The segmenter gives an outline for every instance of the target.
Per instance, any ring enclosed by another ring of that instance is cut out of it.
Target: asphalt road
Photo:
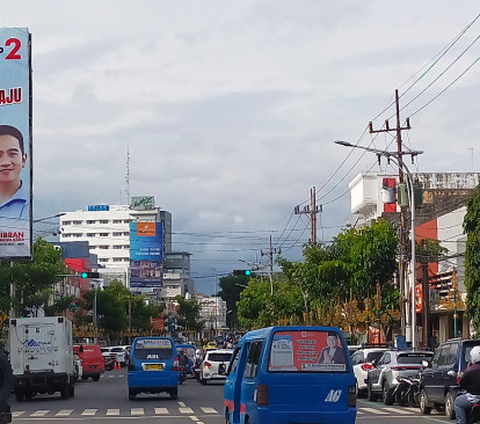
[[[149,423],[153,420],[160,424],[174,423],[179,424],[217,424],[224,423],[223,412],[223,382],[202,385],[192,379],[188,379],[179,389],[178,399],[172,400],[167,394],[151,395],[139,395],[133,402],[128,399],[127,388],[126,369],[107,371],[98,382],[80,380],[77,384],[74,398],[62,400],[58,394],[35,396],[31,401],[17,402],[11,397],[13,423],[51,422],[56,423],[68,423],[74,421],[84,421],[92,424],[133,420],[137,423]],[[428,416],[421,415],[418,408],[404,408],[397,406],[386,406],[380,402],[369,402],[363,399],[358,399],[357,423],[365,424],[372,423],[378,424],[391,421],[397,424],[429,424],[434,423],[455,424],[439,412],[434,411]]]

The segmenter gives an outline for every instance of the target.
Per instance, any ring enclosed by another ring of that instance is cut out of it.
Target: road
[[[153,420],[160,424],[174,423],[179,424],[223,424],[223,383],[210,383],[204,386],[191,379],[179,387],[179,398],[173,401],[167,394],[151,395],[139,395],[133,402],[128,399],[127,392],[126,369],[107,371],[97,383],[90,379],[86,381],[79,381],[76,386],[75,397],[67,400],[61,400],[59,394],[35,396],[31,401],[17,402],[12,398],[13,423],[51,422],[55,424],[83,421],[93,424],[134,420],[138,423],[149,423]],[[387,407],[382,402],[369,402],[363,399],[357,399],[358,410],[356,422],[362,424],[380,424],[389,421],[393,424],[431,424],[436,423],[455,424],[443,415],[434,411],[430,416],[422,416],[417,408],[404,408],[396,406]]]

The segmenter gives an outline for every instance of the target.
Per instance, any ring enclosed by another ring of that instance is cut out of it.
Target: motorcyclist
[[[467,367],[460,381],[460,388],[465,390],[465,393],[458,395],[455,401],[456,424],[467,424],[469,421],[470,412],[473,404],[480,402],[480,346],[475,346],[470,350],[471,362]]]
[[[181,369],[180,374],[180,384],[184,384],[182,382],[186,380],[186,376],[188,364],[188,357],[183,349],[180,349],[178,353],[178,358],[180,369]]]

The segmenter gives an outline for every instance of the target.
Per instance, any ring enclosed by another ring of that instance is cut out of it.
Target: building
[[[422,206],[415,211],[415,239],[421,246],[422,240],[435,240],[446,252],[445,259],[430,264],[426,267],[421,263],[416,265],[416,288],[417,298],[428,299],[426,312],[420,303],[417,308],[418,316],[417,340],[429,345],[431,336],[437,343],[461,334],[468,335],[469,323],[463,317],[462,301],[465,297],[464,275],[464,257],[466,237],[463,233],[463,221],[466,211],[466,204],[480,181],[480,173],[414,173],[411,179],[423,187]],[[382,217],[391,222],[399,223],[400,208],[397,203],[397,193],[398,175],[384,175],[372,173],[358,174],[349,184],[351,199],[351,212],[356,215],[363,224]],[[410,216],[406,216],[408,228],[412,225],[408,222]],[[454,292],[456,301],[452,300]]]
[[[153,205],[153,197],[146,196],[141,198],[132,198],[132,205],[91,205],[85,210],[79,210],[71,212],[63,212],[60,218],[60,245],[65,249],[70,243],[87,242],[89,247],[89,254],[97,257],[96,267],[105,285],[114,280],[120,280],[126,287],[130,287],[131,277],[131,223],[146,223],[153,222],[160,223],[162,231],[161,249],[163,281],[167,284],[163,287],[162,283],[155,287],[149,287],[135,290],[160,298],[167,298],[193,291],[193,281],[190,277],[190,254],[183,252],[172,252],[172,214]]]

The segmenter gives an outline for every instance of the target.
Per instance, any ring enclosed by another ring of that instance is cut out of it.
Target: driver
[[[460,388],[465,390],[466,393],[459,395],[455,400],[456,424],[468,424],[470,412],[473,404],[480,402],[480,346],[475,346],[470,350],[471,362],[467,367],[460,381]]]

